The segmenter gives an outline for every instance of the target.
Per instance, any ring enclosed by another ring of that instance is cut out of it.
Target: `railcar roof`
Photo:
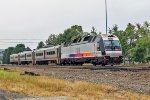
[[[17,53],[20,54],[31,53],[34,51],[25,51],[23,52]]]
[[[34,51],[41,51],[51,49],[59,48],[61,46],[59,45],[57,46],[56,46],[45,48],[37,49]]]
[[[12,56],[18,56],[18,54],[11,54],[13,55],[9,55]]]

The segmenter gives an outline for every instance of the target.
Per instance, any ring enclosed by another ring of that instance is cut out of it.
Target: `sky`
[[[96,29],[98,33],[99,32],[105,33],[105,0],[0,0],[0,49],[4,49],[11,46],[15,46],[18,43],[25,43],[25,45],[30,47],[32,49],[36,48],[39,41],[45,41],[51,33],[52,34],[57,34],[61,33],[66,29],[72,26],[73,25],[81,25],[86,32],[90,32],[93,25]],[[125,29],[126,26],[129,22],[134,24],[137,23],[142,23],[146,21],[150,22],[150,0],[107,0],[108,6],[108,27],[114,27],[112,26],[116,24],[118,25],[120,29]]]

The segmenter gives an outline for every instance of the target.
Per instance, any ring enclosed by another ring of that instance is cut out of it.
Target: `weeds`
[[[2,70],[0,70],[0,89],[21,93],[22,93],[29,96],[66,96],[70,98],[70,99],[74,99],[87,100],[91,99],[96,100],[102,99],[107,100],[107,99],[124,100],[138,100],[136,99],[143,100],[148,100],[150,97],[149,95],[138,94],[136,93],[125,91],[121,91],[118,89],[111,86],[104,85],[78,81],[72,82],[69,81],[56,79],[54,76],[50,77],[39,76],[33,77],[35,76],[26,76],[20,75],[20,72],[9,72]]]

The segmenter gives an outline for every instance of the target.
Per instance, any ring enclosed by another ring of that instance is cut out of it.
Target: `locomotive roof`
[[[109,38],[113,38],[113,40],[119,40],[118,37],[112,34],[101,34],[101,36],[103,39],[104,40],[109,40]]]
[[[112,34],[102,34],[100,35],[104,38],[111,37],[118,37]]]

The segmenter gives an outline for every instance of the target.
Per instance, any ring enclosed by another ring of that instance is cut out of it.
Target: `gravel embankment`
[[[59,79],[64,79],[74,81],[79,80],[91,82],[96,83],[100,83],[113,86],[118,87],[123,90],[129,90],[137,92],[146,94],[150,94],[150,70],[115,70],[115,66],[114,69],[108,69],[110,68],[102,69],[98,68],[98,70],[96,69],[91,69],[93,70],[86,68],[88,69],[77,68],[74,66],[73,68],[67,67],[58,67],[52,66],[54,67],[46,66],[5,66],[6,68],[17,69],[24,71],[34,72],[39,74],[42,75],[48,76],[52,75]],[[1,68],[4,68],[4,66],[1,66]]]

